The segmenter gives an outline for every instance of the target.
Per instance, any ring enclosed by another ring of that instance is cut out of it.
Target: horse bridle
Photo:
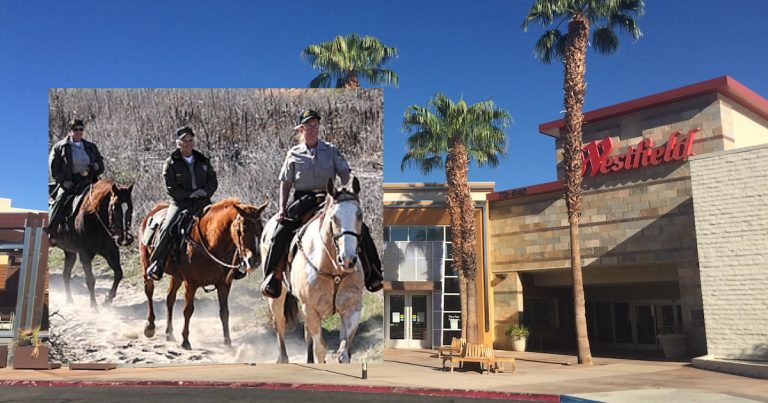
[[[130,243],[134,242],[134,237],[130,232],[131,224],[130,220],[125,220],[124,216],[124,228],[120,229],[116,229],[114,223],[115,220],[113,219],[114,215],[115,205],[118,203],[113,203],[112,199],[114,198],[110,197],[108,208],[108,224],[110,225],[105,224],[97,210],[96,214],[95,214],[99,222],[111,238],[118,238],[121,234],[125,236],[126,240]],[[116,231],[119,231],[119,233],[115,234]],[[91,189],[89,193],[93,190]]]
[[[200,242],[196,241],[189,236],[187,238],[188,241],[201,250],[212,260],[219,265],[229,269],[235,269],[242,270],[243,267],[247,266],[246,259],[241,255],[242,243],[242,238],[244,218],[238,215],[236,221],[238,224],[236,232],[237,232],[237,238],[235,242],[235,255],[233,258],[236,264],[229,264],[222,261],[212,254],[204,243],[205,242],[203,236],[199,223],[199,218],[197,221],[196,225],[199,237],[200,237]]]

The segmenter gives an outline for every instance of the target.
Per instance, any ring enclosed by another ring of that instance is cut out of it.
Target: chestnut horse
[[[103,179],[92,184],[88,192],[83,198],[81,206],[74,219],[74,225],[67,231],[58,233],[56,237],[56,246],[62,249],[65,255],[63,277],[67,302],[72,302],[70,283],[73,266],[78,256],[84,271],[92,309],[97,306],[95,295],[95,280],[91,265],[93,258],[97,255],[103,256],[114,273],[113,284],[104,301],[104,305],[110,305],[116,294],[118,286],[123,276],[118,245],[127,246],[133,242],[133,237],[130,232],[133,210],[131,194],[133,186],[119,186],[111,180]]]
[[[209,206],[193,226],[190,232],[186,253],[176,262],[167,258],[164,271],[171,278],[166,299],[167,313],[166,337],[168,341],[174,341],[172,320],[173,308],[179,287],[184,283],[185,289],[184,323],[182,348],[189,350],[191,346],[189,340],[189,322],[194,310],[194,297],[198,288],[213,285],[217,291],[225,346],[231,347],[229,324],[228,296],[231,288],[235,269],[242,267],[249,270],[260,262],[260,252],[257,246],[257,242],[263,230],[260,214],[266,208],[267,203],[259,207],[240,203],[238,199],[228,198]],[[152,298],[155,284],[145,273],[153,247],[144,245],[142,241],[140,245],[140,257],[143,269],[145,288],[148,304],[148,320],[144,330],[145,337],[152,338],[155,333],[155,318]],[[140,236],[142,240],[148,220],[157,212],[167,207],[167,203],[161,203],[154,206],[141,223]]]
[[[355,177],[352,182],[352,191],[334,188],[332,180],[328,182],[325,206],[296,236],[297,252],[290,265],[291,291],[284,286],[280,297],[269,301],[277,334],[279,351],[277,363],[288,363],[285,345],[285,324],[294,322],[297,313],[295,307],[297,297],[301,304],[305,325],[305,337],[308,363],[325,363],[327,348],[323,338],[321,324],[323,319],[337,312],[340,314],[341,322],[339,330],[340,343],[337,360],[342,363],[349,363],[351,358],[350,347],[358,327],[362,308],[364,276],[357,266],[357,252],[358,240],[362,229],[363,215],[358,196],[360,189],[359,181]],[[264,258],[276,222],[274,216],[267,224],[261,241],[262,253]]]

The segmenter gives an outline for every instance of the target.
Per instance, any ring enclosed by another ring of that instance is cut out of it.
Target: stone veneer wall
[[[645,281],[677,282],[679,294],[670,297],[679,300],[683,308],[683,323],[688,334],[690,352],[697,354],[706,352],[702,313],[701,288],[699,278],[689,164],[679,161],[589,177],[585,176],[581,223],[581,244],[586,285],[590,280],[590,273],[598,273],[601,278],[610,277],[613,270],[619,278],[632,268],[648,269]],[[523,290],[516,276],[522,271],[570,268],[568,223],[565,204],[561,192],[556,192],[491,203],[489,215],[489,262],[494,273],[509,273],[507,280],[494,286],[496,309],[496,335],[518,316],[499,309],[521,309],[518,296]],[[723,116],[727,101],[715,93],[585,125],[584,143],[612,136],[616,143],[615,155],[647,138],[653,139],[655,147],[666,143],[671,133],[699,129],[693,149],[697,155],[733,148],[734,139],[724,134]],[[562,140],[558,139],[556,153],[559,177],[562,158]],[[625,279],[626,284],[640,284],[636,275]]]
[[[768,145],[751,147],[697,157],[691,160],[692,181],[701,283],[703,297],[708,353],[718,358],[768,361],[768,161]]]

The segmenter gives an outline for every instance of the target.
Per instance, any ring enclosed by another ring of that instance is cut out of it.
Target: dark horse
[[[185,291],[184,323],[182,349],[192,349],[189,340],[189,322],[194,310],[194,296],[199,287],[214,285],[217,291],[225,346],[230,347],[228,298],[234,275],[233,270],[239,266],[249,269],[259,264],[261,259],[257,242],[263,230],[260,214],[266,208],[267,203],[259,207],[241,203],[236,199],[230,198],[218,202],[208,207],[190,231],[190,239],[186,252],[174,263],[172,258],[167,260],[164,272],[170,275],[170,283],[166,299],[167,313],[166,337],[168,341],[174,341],[172,321],[173,308],[179,287],[184,283]],[[152,298],[155,282],[148,279],[146,273],[152,248],[142,243],[140,245],[140,258],[144,271],[145,291],[148,303],[148,321],[144,330],[145,337],[153,337],[155,333],[155,318]],[[157,212],[168,207],[164,202],[154,206],[141,223],[140,235],[142,240],[148,220]]]
[[[80,208],[74,218],[74,224],[69,231],[59,233],[56,239],[56,245],[65,251],[65,263],[63,278],[67,301],[72,302],[70,284],[72,269],[78,256],[83,267],[90,296],[91,307],[97,307],[94,293],[95,281],[91,265],[93,258],[97,255],[103,256],[114,273],[113,284],[103,304],[110,305],[115,296],[118,286],[123,276],[118,245],[127,246],[133,242],[133,237],[129,232],[131,224],[133,207],[131,196],[133,186],[120,186],[108,179],[102,179],[91,185],[90,189],[84,197]]]

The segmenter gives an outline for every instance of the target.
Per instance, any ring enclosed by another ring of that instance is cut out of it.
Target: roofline
[[[486,195],[486,200],[490,202],[494,202],[507,200],[524,198],[536,195],[548,193],[559,192],[564,190],[563,181],[557,180],[555,181],[518,188],[495,192]]]
[[[712,93],[719,93],[734,101],[764,119],[768,120],[768,100],[748,88],[731,77],[726,75],[705,81],[652,95],[635,99],[584,113],[584,123],[589,124],[627,114]],[[559,129],[565,125],[564,118],[539,125],[539,132],[557,138],[559,137]]]
[[[409,191],[420,190],[418,191],[433,190],[444,190],[448,188],[447,183],[433,183],[416,182],[412,183],[384,183],[383,187],[385,191],[399,191],[397,190]],[[493,192],[495,186],[495,182],[468,182],[469,190]]]

